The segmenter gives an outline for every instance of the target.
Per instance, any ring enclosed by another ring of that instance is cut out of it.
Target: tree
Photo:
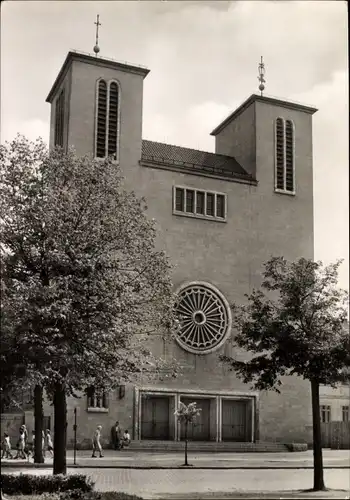
[[[223,355],[219,358],[231,367],[245,383],[251,383],[255,389],[262,390],[272,389],[280,392],[278,388],[282,383],[281,376],[288,375],[296,375],[310,381],[312,397],[314,473],[314,491],[324,490],[319,397],[319,384],[334,386],[343,378],[350,366],[350,341],[347,326],[347,293],[336,286],[340,261],[325,267],[322,263],[302,258],[294,262],[289,262],[281,257],[275,257],[265,262],[261,290],[254,290],[248,297],[247,306],[233,304],[233,324],[238,332],[233,341],[236,345],[254,354],[249,361],[241,361]]]
[[[196,402],[190,403],[186,405],[182,402],[180,402],[179,408],[175,411],[175,415],[179,423],[184,423],[185,431],[185,466],[189,466],[188,459],[188,425],[193,423],[200,414],[201,409],[196,407]]]
[[[7,298],[2,305],[2,316],[11,319],[12,345],[41,385],[54,403],[54,473],[66,473],[66,397],[93,385],[108,390],[122,381],[132,380],[137,374],[156,375],[169,364],[163,359],[154,359],[146,343],[155,335],[167,338],[177,324],[173,314],[173,297],[169,263],[166,255],[155,248],[156,227],[154,222],[147,217],[145,201],[124,190],[122,174],[113,159],[95,160],[87,156],[78,159],[72,149],[65,153],[60,148],[48,152],[41,140],[32,143],[19,135],[13,141],[0,147],[0,182],[2,249],[2,277]],[[171,366],[164,376],[174,375]]]

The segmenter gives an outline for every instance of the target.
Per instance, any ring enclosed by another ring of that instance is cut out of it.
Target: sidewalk
[[[312,450],[301,452],[247,453],[228,453],[224,452],[214,453],[193,452],[189,451],[188,458],[192,468],[203,469],[313,469],[313,457]],[[76,456],[76,466],[73,462],[73,451],[69,450],[67,454],[67,463],[69,468],[90,468],[151,469],[172,469],[183,468],[184,458],[184,452],[150,452],[125,450],[121,451],[104,450],[104,458],[91,458],[91,452],[87,450],[78,450]],[[333,469],[337,468],[350,469],[350,450],[331,450],[325,449],[323,453],[324,468]],[[52,466],[52,458],[46,458],[44,464],[34,466],[33,461],[17,460],[1,460],[1,467],[19,468],[38,467],[46,468]]]

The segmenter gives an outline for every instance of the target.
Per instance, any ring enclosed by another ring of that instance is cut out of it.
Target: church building
[[[77,416],[77,441],[82,446],[90,446],[92,432],[100,423],[105,444],[109,443],[111,426],[117,421],[130,432],[133,442],[180,441],[185,434],[173,415],[180,402],[195,402],[202,411],[197,423],[191,426],[189,439],[202,442],[261,443],[311,442],[311,396],[308,382],[296,377],[285,377],[280,393],[253,391],[217,360],[219,354],[231,355],[234,348],[229,340],[232,334],[230,304],[244,302],[244,295],[260,285],[262,266],[271,256],[282,256],[290,260],[313,257],[313,184],[312,117],[317,110],[309,106],[256,94],[251,95],[221,123],[214,123],[211,134],[215,143],[215,153],[208,152],[142,139],[143,83],[149,72],[147,68],[73,51],[68,54],[47,98],[51,106],[50,146],[74,147],[78,155],[93,154],[98,159],[113,154],[125,177],[125,187],[146,198],[149,216],[157,220],[158,242],[175,265],[173,281],[178,298],[178,312],[183,318],[181,331],[170,345],[158,340],[151,347],[155,355],[170,354],[180,362],[183,370],[175,380],[122,385],[111,394],[88,394],[85,398],[68,400],[68,443],[72,445],[74,408]]]

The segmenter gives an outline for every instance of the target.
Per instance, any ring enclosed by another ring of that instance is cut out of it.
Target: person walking
[[[50,452],[52,458],[53,456],[53,444],[51,434],[49,429],[46,430],[45,441],[45,449],[49,452]]]
[[[119,421],[116,421],[111,430],[112,444],[112,445],[115,450],[120,450],[121,444],[121,429],[119,423]]]
[[[8,435],[5,431],[2,445],[2,454],[1,459],[5,458],[9,458],[12,459],[13,457],[11,453],[11,444],[9,434]]]
[[[15,457],[13,458],[17,459],[19,458],[26,459],[27,457],[25,451],[25,429],[21,426],[18,439],[16,449],[17,447],[17,453]]]
[[[100,440],[101,438],[101,434],[102,426],[100,425],[98,425],[95,432],[94,433],[93,439],[92,454],[92,458],[96,458],[96,457],[95,453],[97,449],[99,453],[99,457],[101,458],[103,457],[102,452],[102,448]]]

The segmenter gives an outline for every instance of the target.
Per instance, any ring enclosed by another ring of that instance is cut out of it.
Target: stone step
[[[191,451],[214,452],[285,452],[289,450],[286,445],[281,443],[257,442],[258,443],[240,442],[212,442],[188,441],[188,447]],[[184,441],[159,441],[143,440],[141,441],[131,441],[130,449],[137,451],[151,451],[155,452],[174,451],[182,451],[184,447]]]

